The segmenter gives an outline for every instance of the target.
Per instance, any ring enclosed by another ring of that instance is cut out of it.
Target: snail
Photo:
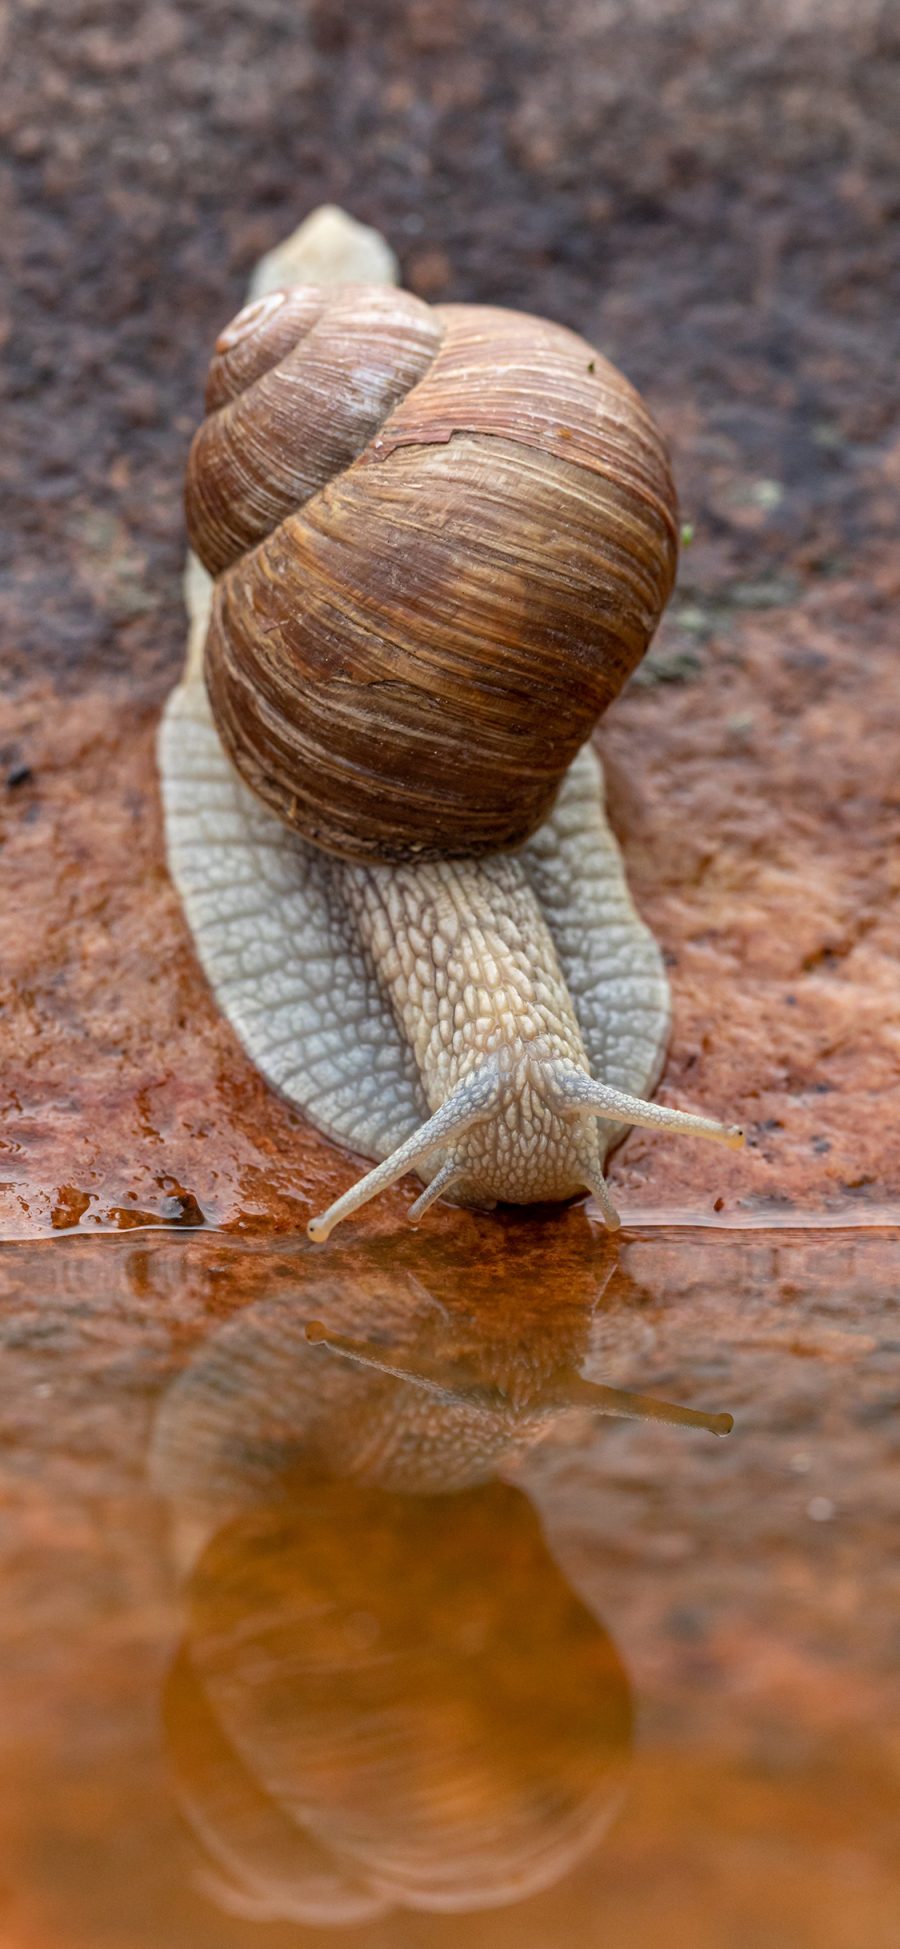
[[[676,502],[664,443],[644,403],[620,373],[572,331],[530,316],[483,306],[430,306],[393,286],[394,265],[382,241],[335,210],[323,210],[262,263],[247,305],[218,340],[187,475],[189,667],[166,707],[159,745],[168,857],[212,989],[258,1067],[327,1134],[380,1162],[307,1227],[314,1242],[409,1171],[425,1183],[409,1214],[417,1219],[437,1197],[477,1208],[567,1200],[590,1189],[609,1227],[620,1223],[602,1172],[607,1151],[632,1124],[740,1145],[740,1129],[646,1100],[659,1078],[669,1026],[668,988],[658,947],[634,909],[604,809],[602,773],[589,734],[647,648],[673,584],[677,552]]]

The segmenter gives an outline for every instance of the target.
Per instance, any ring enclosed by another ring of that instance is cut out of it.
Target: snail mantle
[[[602,1171],[609,1149],[632,1124],[739,1145],[740,1129],[646,1101],[661,1073],[670,1017],[661,953],[630,899],[589,732],[647,647],[675,580],[677,505],[663,441],[642,401],[621,374],[573,332],[527,315],[476,306],[429,307],[395,287],[396,265],[382,238],[333,209],[322,209],[258,266],[247,307],[218,339],[188,471],[188,665],[164,712],[158,750],[169,865],[213,993],[258,1069],[327,1135],[380,1162],[308,1227],[314,1241],[411,1170],[425,1183],[411,1217],[440,1197],[477,1208],[568,1199],[589,1188],[610,1227],[619,1223]]]

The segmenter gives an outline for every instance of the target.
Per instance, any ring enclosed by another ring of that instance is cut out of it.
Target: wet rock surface
[[[156,1221],[293,1229],[351,1178],[353,1166],[264,1088],[211,1006],[165,872],[153,756],[154,723],[183,656],[181,475],[211,340],[240,301],[251,263],[316,203],[334,198],[390,236],[411,287],[432,299],[479,298],[546,312],[586,333],[644,389],[671,438],[685,517],[695,528],[669,616],[641,674],[599,733],[635,895],[667,951],[674,994],[673,1044],[661,1094],[747,1122],[751,1148],[736,1158],[633,1134],[612,1167],[622,1206],[870,1211],[900,1197],[897,593],[898,45],[896,12],[872,3],[737,11],[724,7],[423,4],[113,11],[35,3],[9,38],[3,115],[7,427],[0,468],[13,518],[3,614],[2,838],[6,888],[3,1225],[8,1236]],[[366,1224],[390,1225],[404,1206],[400,1190]]]

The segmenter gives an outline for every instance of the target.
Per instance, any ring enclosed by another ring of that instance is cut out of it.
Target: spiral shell
[[[642,400],[620,373],[572,331],[528,315],[480,306],[429,306],[390,287],[347,286],[274,293],[247,307],[219,339],[209,375],[207,417],[192,444],[186,509],[192,546],[217,580],[206,654],[206,680],[221,740],[245,781],[283,820],[330,852],[361,860],[477,854],[522,843],[546,816],[568,763],[647,648],[673,584],[677,549],[676,503],[664,443]]]

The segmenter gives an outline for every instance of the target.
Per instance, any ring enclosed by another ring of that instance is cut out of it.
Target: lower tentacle
[[[587,1180],[587,1187],[596,1199],[608,1230],[617,1230],[621,1228],[621,1218],[614,1204],[606,1181],[601,1171],[598,1171]]]
[[[444,1162],[429,1185],[416,1199],[409,1209],[408,1216],[409,1220],[414,1223],[439,1199],[446,1196],[450,1190],[462,1184],[463,1176],[453,1156]]]

